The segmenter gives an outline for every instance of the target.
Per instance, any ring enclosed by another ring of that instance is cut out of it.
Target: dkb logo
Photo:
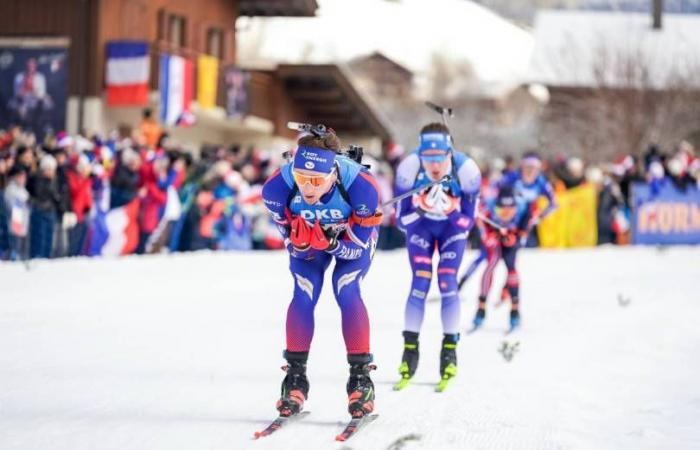
[[[320,220],[343,219],[344,217],[342,211],[335,209],[320,209],[315,210],[301,210],[300,213],[302,217],[306,220],[312,221],[317,219]]]

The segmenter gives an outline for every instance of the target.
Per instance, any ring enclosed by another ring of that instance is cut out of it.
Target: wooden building
[[[106,57],[106,43],[116,40],[136,40],[149,42],[151,54],[150,87],[150,106],[157,110],[158,105],[159,55],[166,53],[192,58],[202,54],[212,55],[220,60],[220,68],[237,64],[236,39],[236,22],[239,16],[267,16],[314,17],[318,5],[316,0],[209,0],[197,2],[184,0],[4,0],[0,23],[0,37],[26,38],[37,37],[67,37],[69,41],[69,92],[67,129],[74,132],[79,128],[104,133],[124,125],[136,126],[141,116],[142,107],[109,107],[104,100]],[[226,116],[224,109],[224,89],[220,82],[217,108],[202,110],[195,102],[192,109],[197,121],[195,126],[186,129],[174,128],[168,130],[175,139],[193,147],[206,143],[217,144],[237,143],[275,146],[280,139],[285,143],[297,134],[285,128],[288,121],[322,121],[342,134],[364,136],[389,141],[389,135],[366,102],[355,93],[342,72],[329,67],[289,67],[253,70],[250,74],[248,115],[235,120]]]

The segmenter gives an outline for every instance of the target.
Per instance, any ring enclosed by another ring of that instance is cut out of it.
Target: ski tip
[[[452,378],[447,378],[449,379],[445,379],[441,380],[435,388],[435,392],[441,393],[445,391],[447,388],[451,379]]]
[[[335,437],[335,441],[343,442],[347,440],[346,436],[338,435]]]
[[[403,379],[393,385],[393,390],[395,391],[399,391],[403,389],[409,385],[410,379]]]

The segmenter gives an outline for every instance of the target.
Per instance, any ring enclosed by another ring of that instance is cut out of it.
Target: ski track
[[[0,449],[102,450],[147,449],[336,449],[340,450],[439,449],[700,449],[699,323],[700,319],[700,247],[664,248],[604,248],[566,251],[523,250],[519,258],[523,328],[506,337],[508,307],[492,308],[506,274],[498,267],[491,302],[483,329],[462,337],[458,350],[460,373],[444,394],[435,393],[441,332],[438,302],[428,303],[421,341],[421,362],[413,384],[400,392],[392,391],[402,350],[403,309],[410,282],[410,271],[404,251],[378,253],[362,288],[372,324],[372,345],[378,370],[372,374],[377,390],[376,411],[381,416],[346,443],[333,441],[347,421],[345,385],[347,373],[339,312],[326,283],[316,314],[316,331],[308,367],[311,386],[308,417],[267,438],[252,441],[253,431],[262,430],[276,415],[274,407],[283,373],[284,321],[292,285],[284,253],[204,253],[115,259],[81,259],[34,262],[29,272],[20,264],[0,263]],[[475,307],[480,270],[463,291],[462,324],[468,330]],[[520,342],[520,350],[509,364],[497,351],[502,341]],[[414,434],[421,440],[407,440],[402,447],[390,447],[398,439]],[[627,307],[619,305],[619,295],[631,301]]]

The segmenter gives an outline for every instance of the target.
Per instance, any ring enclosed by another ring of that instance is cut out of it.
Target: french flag
[[[109,106],[142,106],[148,104],[148,86],[150,74],[149,48],[147,42],[133,41],[112,41],[107,44],[107,68],[106,72],[107,102]]]
[[[100,255],[105,256],[115,256],[131,254],[137,249],[139,241],[139,234],[138,217],[140,205],[140,200],[136,198],[126,205],[106,211],[99,209],[93,220],[90,242],[90,247],[89,254],[92,256]]]
[[[190,125],[193,121],[193,117],[190,111],[190,105],[193,99],[194,87],[194,66],[191,60],[175,55],[163,54],[160,59],[160,118],[162,122],[168,125]]]

